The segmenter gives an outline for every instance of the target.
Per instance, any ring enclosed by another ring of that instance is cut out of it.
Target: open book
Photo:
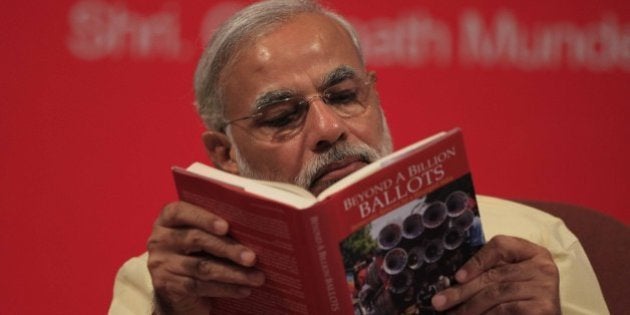
[[[245,299],[219,299],[214,308],[220,314],[421,314],[433,312],[430,300],[435,293],[453,284],[455,271],[483,245],[484,241],[473,185],[460,129],[440,133],[401,149],[366,166],[329,187],[316,197],[300,187],[284,183],[259,181],[236,176],[196,162],[186,169],[174,167],[173,172],[180,199],[205,208],[230,222],[230,236],[257,252],[257,267],[266,274],[266,283]]]

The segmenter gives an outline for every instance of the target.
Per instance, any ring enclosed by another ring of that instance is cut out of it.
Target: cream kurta
[[[577,239],[566,227],[561,220],[538,210],[516,203],[491,197],[477,196],[484,233],[487,239],[500,234],[521,237],[547,248],[551,253],[560,273],[560,293],[561,305],[563,314],[609,314],[603,298],[597,279],[582,247]],[[147,267],[147,253],[131,259],[120,268],[115,281],[113,299],[110,307],[109,314],[151,314],[153,301],[151,280]]]

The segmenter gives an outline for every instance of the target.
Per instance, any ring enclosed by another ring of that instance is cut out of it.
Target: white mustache
[[[346,142],[337,144],[329,150],[317,156],[306,164],[302,169],[298,175],[294,178],[293,182],[297,185],[302,187],[308,189],[314,184],[315,178],[321,170],[331,163],[351,157],[359,157],[363,162],[370,163],[378,159],[382,155],[376,150],[364,143],[361,143],[352,145]]]

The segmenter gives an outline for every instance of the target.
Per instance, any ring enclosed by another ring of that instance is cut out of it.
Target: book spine
[[[345,274],[339,250],[338,237],[338,227],[335,221],[335,209],[327,209],[328,201],[318,204],[312,208],[301,212],[303,229],[302,234],[305,238],[305,243],[308,249],[311,270],[306,275],[306,281],[312,285],[312,291],[314,292],[315,314],[352,314],[352,305],[345,280]]]

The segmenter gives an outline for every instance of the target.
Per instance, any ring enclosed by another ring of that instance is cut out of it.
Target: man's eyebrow
[[[324,78],[321,85],[320,90],[324,90],[341,82],[347,79],[354,79],[357,75],[357,71],[351,67],[346,65],[342,65],[327,74]]]
[[[352,67],[343,64],[325,75],[319,88],[320,92],[347,79],[354,79],[357,75],[357,71]],[[269,91],[257,97],[254,103],[254,110],[259,111],[264,109],[269,106],[282,101],[288,98],[296,96],[298,94],[293,90],[288,89],[284,90],[277,90]]]
[[[280,102],[286,100],[284,99],[291,98],[297,94],[292,90],[275,90],[273,91],[269,91],[256,98],[254,105],[255,111],[259,111],[264,109],[269,106]]]

